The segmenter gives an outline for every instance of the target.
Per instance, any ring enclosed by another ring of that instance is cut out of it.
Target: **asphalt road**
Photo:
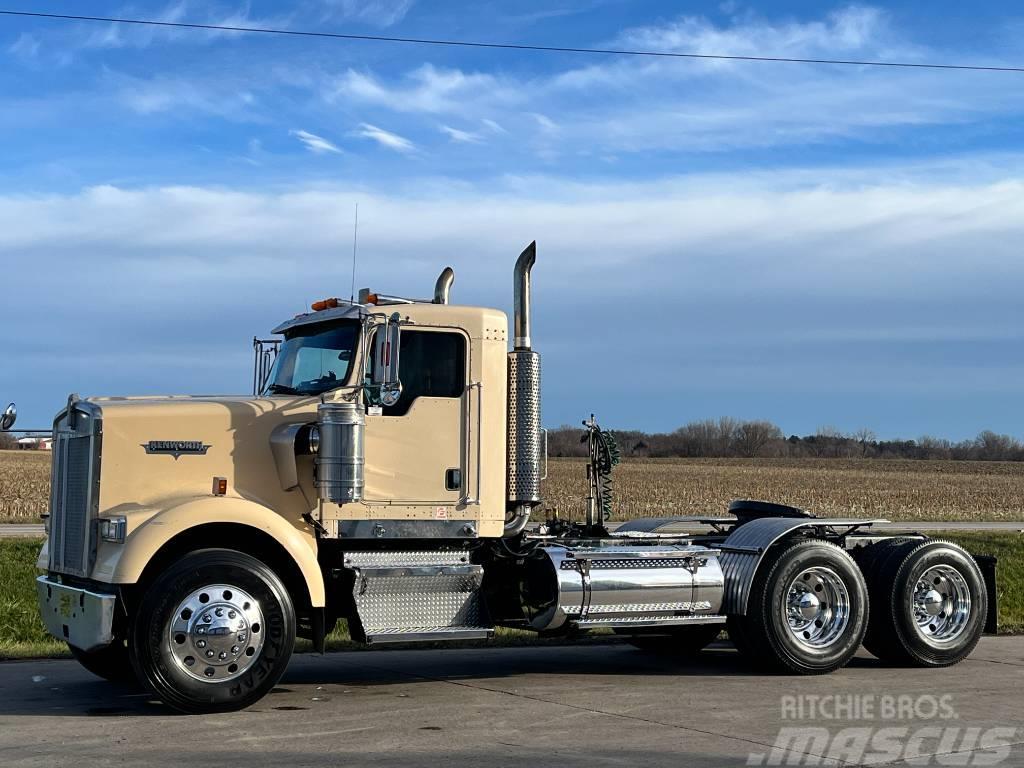
[[[1024,521],[978,522],[953,522],[930,521],[918,522],[878,523],[872,529],[887,531],[911,531],[925,532],[948,531],[999,531],[1024,533]],[[9,524],[0,524],[0,538],[40,537],[44,535],[43,525]],[[696,524],[682,524],[668,527],[662,532],[689,531],[697,531],[708,530],[707,526]],[[617,524],[611,523],[608,528],[614,530]]]
[[[6,767],[130,765],[336,766],[587,766],[712,766],[820,764],[815,755],[861,758],[881,748],[866,740],[884,727],[892,741],[878,756],[920,757],[914,765],[991,765],[1024,765],[1024,637],[985,638],[970,660],[948,670],[890,669],[865,655],[834,675],[809,678],[764,675],[749,669],[729,646],[713,647],[694,661],[675,661],[618,644],[559,647],[358,652],[296,657],[278,690],[245,712],[212,716],[177,716],[146,695],[104,683],[68,660],[0,663],[0,764]],[[773,754],[782,728],[813,728],[814,739],[794,752]]]

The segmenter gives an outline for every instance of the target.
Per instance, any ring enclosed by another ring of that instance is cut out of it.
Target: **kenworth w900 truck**
[[[308,638],[318,650],[338,620],[346,619],[353,639],[370,644],[483,639],[502,626],[571,637],[607,627],[638,645],[694,655],[725,630],[745,657],[794,675],[826,673],[844,666],[861,645],[888,662],[939,667],[963,660],[995,622],[994,560],[973,557],[957,546],[917,535],[894,537],[871,534],[872,519],[818,518],[790,506],[736,500],[723,517],[635,520],[609,530],[610,474],[618,457],[612,436],[590,419],[583,434],[589,446],[587,513],[584,520],[542,519],[546,442],[540,415],[540,358],[531,339],[530,282],[537,249],[532,243],[515,263],[513,329],[499,310],[450,304],[453,271],[443,271],[430,299],[416,300],[363,290],[356,302],[330,298],[276,327],[274,344],[258,341],[255,395],[232,397],[71,397],[53,424],[52,488],[47,541],[39,557],[38,602],[46,625],[86,668],[108,679],[138,679],[170,706],[189,713],[233,710],[252,704],[269,691],[285,672],[297,636]],[[701,523],[711,532],[682,534],[664,531],[676,522]]]

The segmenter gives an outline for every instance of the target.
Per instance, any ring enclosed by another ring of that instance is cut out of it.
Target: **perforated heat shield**
[[[542,453],[540,401],[540,356],[537,352],[517,350],[508,354],[508,476],[507,485],[508,501],[515,503],[537,503],[541,500],[540,487]]]

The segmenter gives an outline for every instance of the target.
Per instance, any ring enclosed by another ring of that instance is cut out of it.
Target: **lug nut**
[[[235,611],[231,610],[230,612],[229,610],[228,617],[231,619],[235,619],[237,615]]]
[[[208,623],[212,621],[212,618],[210,614],[205,614],[203,617],[203,621]]]
[[[238,636],[238,641],[239,643],[243,643],[247,640],[247,635],[244,633],[239,633]]]
[[[200,648],[205,648],[206,646],[206,641],[204,640],[199,640],[196,642],[196,646]]]
[[[219,660],[225,660],[227,657],[227,653],[225,652],[220,652],[218,656]]]
[[[240,648],[236,645],[235,645],[231,647],[231,654],[235,654],[239,653]]]
[[[210,658],[214,657],[214,655],[215,655],[213,650],[207,650],[206,652],[206,656]]]
[[[196,628],[196,633],[201,635],[206,633],[206,628],[201,626]]]
[[[220,617],[223,616],[223,609],[219,608],[218,607],[215,611],[216,616]]]

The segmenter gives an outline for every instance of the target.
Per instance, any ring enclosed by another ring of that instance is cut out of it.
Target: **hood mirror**
[[[401,338],[400,317],[399,313],[393,313],[378,329],[375,336],[374,367],[371,380],[373,384],[379,387],[381,405],[391,406],[397,403],[401,396],[402,386],[399,376],[399,358]]]
[[[17,409],[15,403],[10,403],[0,417],[0,430],[5,431],[9,430],[15,423],[17,416]]]

